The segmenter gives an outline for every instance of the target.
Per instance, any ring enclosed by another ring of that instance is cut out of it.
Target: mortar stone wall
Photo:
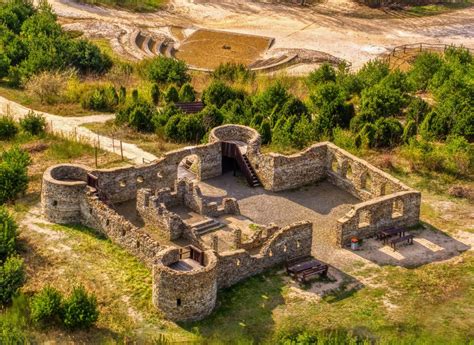
[[[251,276],[261,273],[270,268],[284,263],[291,258],[302,256],[310,256],[312,247],[312,223],[308,221],[303,221],[292,224],[277,231],[265,243],[257,254],[252,255],[247,251],[242,249],[220,253],[218,254],[218,288],[222,288],[231,286],[240,281]]]
[[[168,266],[179,260],[179,249],[171,248],[160,253],[160,257],[153,269],[153,303],[167,318],[172,320],[189,321],[201,319],[207,316],[211,313],[215,306],[217,294],[217,258],[212,250],[208,250],[204,252],[205,261],[203,267],[199,269],[190,271],[177,271]]]

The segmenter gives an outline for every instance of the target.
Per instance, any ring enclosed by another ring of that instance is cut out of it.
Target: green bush
[[[0,313],[0,344],[10,344],[12,345],[29,344],[30,340],[28,336],[29,321],[28,314],[28,299],[26,295],[22,294],[13,297],[11,306]]]
[[[32,135],[40,135],[44,133],[46,128],[46,122],[45,118],[41,114],[37,114],[32,111],[30,111],[27,115],[20,120],[20,126],[22,130]]]
[[[405,126],[403,132],[402,139],[404,143],[408,143],[410,139],[416,135],[417,133],[417,126],[415,120],[408,120],[408,121]]]
[[[442,59],[438,54],[429,52],[423,52],[416,57],[412,67],[409,72],[409,78],[417,90],[426,90],[431,79],[435,74],[442,66]]]
[[[214,105],[218,108],[222,107],[230,100],[236,100],[238,99],[243,100],[244,96],[243,92],[237,90],[227,85],[223,82],[219,80],[214,80],[204,91],[202,97],[203,102],[207,105]]]
[[[419,97],[413,97],[409,104],[408,105],[405,111],[407,120],[413,120],[417,125],[421,124],[425,117],[428,113],[430,111],[430,107],[428,103]]]
[[[0,140],[9,140],[16,136],[18,132],[18,128],[15,122],[11,116],[1,116],[0,119]]]
[[[164,128],[164,132],[166,137],[176,142],[192,142],[196,143],[200,141],[204,136],[206,132],[203,122],[202,118],[200,114],[188,115],[177,114],[171,117],[166,124]]]
[[[179,100],[182,102],[194,102],[195,100],[195,91],[191,84],[187,83],[185,83],[181,88],[179,92]]]
[[[74,288],[71,295],[64,301],[62,309],[63,311],[63,322],[66,327],[70,329],[74,329],[83,328],[81,329],[89,328],[97,321],[99,314],[97,307],[97,302],[95,296],[91,294],[88,294],[83,286],[79,286]]]
[[[200,116],[202,117],[202,121],[205,131],[209,131],[215,127],[219,126],[223,123],[224,119],[222,113],[217,107],[213,105],[208,105],[210,106],[207,106],[201,111]]]
[[[179,102],[179,95],[178,91],[174,85],[170,85],[167,89],[164,95],[164,99],[167,104],[171,103],[175,103]]]
[[[14,199],[19,193],[26,191],[28,183],[28,167],[31,162],[29,154],[17,147],[14,147],[8,151],[5,151],[0,157],[0,204],[1,204]]]
[[[156,109],[154,105],[147,102],[147,101],[138,99],[137,101],[133,101],[128,104],[121,109],[119,111],[116,115],[116,123],[121,124],[128,124],[132,128],[139,131],[147,132],[151,132],[154,130],[154,126],[152,120],[156,113]]]
[[[229,62],[227,63],[221,64],[216,68],[212,74],[213,78],[224,81],[231,82],[235,82],[239,81],[244,82],[248,82],[254,79],[256,74],[246,67],[246,65]]]
[[[100,86],[92,89],[85,93],[81,98],[81,106],[85,109],[100,111],[113,112],[116,108],[119,103],[119,97],[116,90],[113,86]]]
[[[165,84],[169,83],[173,83],[179,85],[183,84],[190,80],[190,77],[187,72],[187,67],[184,61],[177,60],[167,57],[160,56],[144,62],[143,68],[146,76],[150,81]]]
[[[9,256],[5,261],[2,266],[0,266],[0,304],[6,304],[10,302],[19,289],[23,284],[25,280],[25,274],[23,262],[21,258],[14,256]]]
[[[52,287],[46,286],[39,292],[33,296],[30,307],[31,309],[31,317],[34,322],[38,324],[44,324],[57,321],[57,320],[61,314],[62,308],[61,310],[62,296],[59,291]]]
[[[158,84],[154,83],[153,83],[151,87],[150,93],[153,104],[158,105],[159,105],[160,99],[160,90]]]
[[[380,60],[373,60],[368,62],[357,72],[356,77],[358,81],[358,84],[360,88],[358,91],[364,89],[369,88],[377,84],[385,78],[390,73],[390,69],[388,64]]]
[[[16,244],[16,232],[18,227],[14,219],[5,206],[0,206],[0,262],[2,262],[9,256],[15,254]]]
[[[328,63],[324,63],[317,69],[316,69],[309,74],[307,80],[309,86],[314,86],[322,83],[331,82],[335,82],[336,80],[336,72],[334,68]]]

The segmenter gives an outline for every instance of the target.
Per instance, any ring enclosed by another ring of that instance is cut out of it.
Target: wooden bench
[[[378,240],[382,240],[385,245],[388,240],[390,237],[397,235],[400,237],[404,237],[405,235],[406,230],[404,229],[394,228],[390,228],[390,229],[379,231],[376,234],[376,236]]]
[[[309,257],[302,257],[287,261],[286,269],[287,274],[292,277],[296,280],[300,282],[306,282],[312,277],[316,275],[327,276],[328,267],[329,266],[313,258]]]
[[[392,239],[391,241],[390,239],[390,246],[394,249],[392,250],[396,251],[396,245],[399,243],[405,242],[405,240],[407,244],[412,245],[414,236],[410,234],[405,236],[404,236]]]
[[[327,277],[328,267],[327,265],[321,265],[323,266],[316,267],[309,269],[303,271],[297,274],[296,273],[295,280],[296,280],[301,283],[307,282],[309,280],[313,277],[317,275],[321,276],[322,277]]]

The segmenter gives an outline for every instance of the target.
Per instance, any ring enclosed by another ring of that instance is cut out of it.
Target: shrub
[[[183,115],[179,114],[171,117],[166,124],[164,130],[166,137],[174,141],[179,142],[198,142],[202,139],[206,132],[206,131],[203,125],[202,117],[198,114],[182,116]]]
[[[262,93],[256,96],[254,104],[259,113],[266,117],[270,117],[273,126],[275,126],[280,116],[279,116],[284,106],[291,97],[286,88],[280,82],[276,82],[263,91]]]
[[[59,291],[52,287],[46,285],[41,291],[34,295],[31,301],[31,316],[32,320],[36,323],[43,324],[47,322],[54,322],[60,316],[61,312],[61,308],[62,296]]]
[[[95,87],[85,93],[81,99],[81,106],[85,109],[100,111],[104,111],[113,112],[116,108],[119,102],[119,97],[114,87],[112,86],[98,86],[100,87]]]
[[[230,82],[234,82],[239,81],[244,82],[248,82],[254,79],[256,74],[244,65],[230,62],[226,62],[228,63],[221,64],[215,69],[212,75],[214,79]]]
[[[211,83],[204,91],[202,97],[203,102],[207,105],[214,105],[219,108],[223,107],[229,100],[235,100],[239,99],[243,101],[244,95],[242,92],[238,91],[227,85],[223,81],[217,80]]]
[[[33,97],[38,99],[42,104],[54,104],[59,101],[66,87],[68,79],[72,76],[70,71],[45,71],[32,76],[25,85],[26,92]]]
[[[147,102],[143,100],[136,100],[138,101],[133,101],[124,107],[117,113],[116,118],[116,122],[119,124],[123,124],[125,123],[136,130],[145,132],[149,132],[153,131],[154,127],[152,122],[152,118],[156,115],[156,109],[154,105]]]
[[[13,345],[28,344],[29,342],[28,331],[29,327],[28,310],[28,299],[26,295],[22,294],[13,297],[11,306],[0,313],[0,344],[9,344]]]
[[[32,135],[39,135],[44,133],[46,128],[46,122],[45,118],[41,114],[37,114],[32,111],[30,111],[27,115],[20,120],[20,126],[23,130],[24,131]]]
[[[14,256],[9,256],[5,261],[1,267],[0,265],[0,303],[5,304],[9,303],[18,290],[23,284],[25,280],[25,274],[23,262],[21,258]]]
[[[408,143],[410,138],[416,135],[417,131],[417,126],[414,120],[409,120],[406,124],[404,128],[402,138],[403,142]]]
[[[368,88],[378,83],[390,73],[389,65],[381,60],[373,60],[368,62],[360,69],[356,75],[359,84],[362,89]]]
[[[269,144],[271,141],[272,134],[271,130],[271,126],[269,120],[267,119],[265,119],[260,126],[259,130],[258,130],[261,136],[262,144]]]
[[[160,101],[160,90],[158,84],[154,83],[153,83],[151,87],[150,93],[153,104],[158,105]]]
[[[182,85],[191,79],[187,72],[187,67],[184,61],[177,60],[167,57],[159,56],[151,60],[144,62],[144,70],[147,77],[150,81],[154,82],[163,83],[174,83],[178,85]]]
[[[401,142],[403,132],[403,128],[400,122],[393,118],[381,118],[374,123],[376,128],[375,135],[373,141],[368,144],[372,147],[382,148],[385,147],[393,147],[397,145]]]
[[[360,101],[360,114],[370,113],[374,114],[378,117],[388,117],[398,115],[405,103],[405,99],[403,94],[400,89],[387,87],[386,85],[378,84],[362,91]]]
[[[27,188],[28,182],[27,168],[31,162],[29,155],[24,151],[16,147],[4,152],[0,158],[0,204],[4,203],[13,199],[20,193],[24,192]]]
[[[0,119],[0,140],[7,140],[11,139],[17,135],[18,131],[17,125],[11,116],[1,116]]]
[[[97,46],[87,41],[80,39],[82,40],[72,40],[70,44],[69,53],[69,63],[76,68],[79,72],[84,74],[89,73],[96,73],[103,74],[111,68],[112,62],[109,56],[105,54],[103,54]]]
[[[170,85],[166,91],[164,95],[164,99],[167,104],[170,103],[174,103],[179,102],[179,94],[175,86],[171,85]]]
[[[424,119],[426,115],[430,110],[430,106],[424,100],[419,97],[414,97],[410,102],[407,107],[405,113],[406,111],[406,116],[407,120],[413,120],[417,125],[421,124]]]
[[[442,65],[442,60],[438,54],[429,52],[423,52],[416,57],[413,63],[409,73],[409,78],[417,90],[425,90],[427,87],[429,82]]]
[[[316,69],[310,73],[307,80],[309,85],[312,86],[312,85],[316,85],[327,82],[335,82],[336,80],[336,72],[334,68],[329,64],[328,63],[324,63],[317,69]]]
[[[191,84],[187,83],[185,83],[181,88],[179,92],[179,100],[182,102],[194,102],[195,100],[195,91]]]
[[[97,321],[99,314],[97,307],[97,302],[95,296],[87,293],[83,286],[79,286],[74,288],[71,295],[63,302],[63,322],[66,327],[70,329],[85,328],[89,328]]]
[[[205,107],[201,112],[202,122],[204,127],[206,131],[208,131],[222,124],[224,119],[223,115],[217,107],[213,105],[212,105]]]
[[[2,262],[9,256],[15,253],[16,243],[16,232],[18,227],[15,221],[11,215],[8,211],[5,206],[0,206],[0,261]]]

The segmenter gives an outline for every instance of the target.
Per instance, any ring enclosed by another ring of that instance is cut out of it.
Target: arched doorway
[[[187,178],[191,180],[200,180],[201,172],[201,163],[199,157],[195,154],[184,157],[178,165],[177,178],[180,179]]]

